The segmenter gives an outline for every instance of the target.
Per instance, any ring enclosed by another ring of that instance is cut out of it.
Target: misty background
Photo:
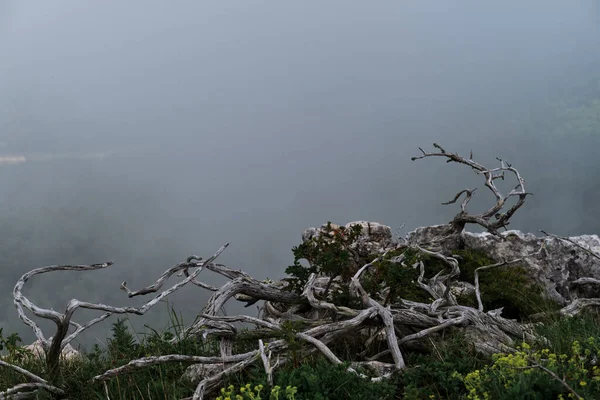
[[[19,321],[12,302],[12,289],[19,276],[31,269],[52,264],[88,264],[114,260],[116,265],[103,271],[38,275],[26,284],[24,293],[41,306],[62,310],[71,298],[117,305],[136,305],[118,287],[125,279],[133,290],[151,284],[163,271],[194,253],[208,258],[226,241],[232,242],[219,261],[260,278],[281,278],[304,229],[327,222],[376,221],[399,229],[403,235],[417,227],[448,222],[459,206],[441,206],[461,189],[479,187],[469,210],[480,211],[493,202],[481,179],[467,168],[432,159],[410,162],[420,146],[429,150],[433,141],[465,155],[472,149],[476,160],[493,167],[498,155],[518,167],[533,195],[511,220],[511,228],[534,232],[541,228],[559,235],[600,234],[600,9],[596,1],[460,2],[346,2],[175,1],[32,2],[0,1],[0,305],[0,326],[7,332],[19,332],[27,344],[35,339],[29,328]],[[171,304],[190,323],[208,298],[208,293],[191,285],[170,297]],[[144,317],[129,317],[136,329],[147,323],[159,330],[168,322],[167,306],[159,304]],[[99,343],[109,334],[114,317],[81,338],[80,344]],[[213,285],[224,282],[204,271],[199,277]],[[76,313],[77,322],[98,313]],[[52,325],[42,323],[49,337]]]

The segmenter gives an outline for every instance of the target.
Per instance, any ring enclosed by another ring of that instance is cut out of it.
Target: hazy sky
[[[513,227],[528,231],[546,229],[561,234],[599,233],[598,185],[597,138],[556,138],[540,128],[547,117],[529,113],[576,79],[595,79],[600,63],[600,14],[596,1],[460,2],[414,1],[351,2],[347,1],[57,1],[29,2],[5,0],[0,2],[0,203],[2,253],[0,302],[9,306],[15,279],[31,268],[56,263],[94,263],[112,259],[117,265],[109,271],[39,277],[25,288],[33,298],[61,309],[71,297],[120,305],[129,302],[118,288],[123,279],[136,287],[148,284],[165,269],[194,253],[208,257],[226,240],[232,244],[220,260],[260,277],[280,277],[292,260],[290,248],[298,243],[303,229],[330,221],[372,220],[397,228],[406,223],[403,233],[422,225],[448,222],[457,210],[440,206],[462,188],[480,186],[473,208],[488,206],[490,198],[472,172],[434,160],[409,161],[419,146],[430,147],[433,140],[466,155],[472,148],[478,161],[494,165],[494,156],[502,156],[520,167],[534,195],[514,218]],[[189,321],[199,311],[207,296],[193,287],[172,298]],[[13,307],[0,314],[0,326],[32,336],[17,320]]]

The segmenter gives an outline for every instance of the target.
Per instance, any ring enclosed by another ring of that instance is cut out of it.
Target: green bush
[[[220,388],[219,395],[215,400],[285,400],[296,400],[295,395],[297,391],[297,387],[288,386],[284,389],[276,385],[269,390],[264,390],[264,386],[260,384],[253,387],[250,383],[237,388],[233,385],[230,385],[226,388]]]
[[[524,343],[512,354],[500,353],[493,356],[492,364],[463,375],[457,372],[456,376],[462,380],[469,393],[467,398],[472,400],[485,399],[497,400],[528,399],[560,399],[581,397],[585,399],[600,399],[600,367],[597,363],[600,359],[600,332],[596,318],[589,314],[578,317],[558,319],[552,323],[541,326],[538,332],[546,334],[547,344],[542,341],[532,344]],[[569,333],[573,336],[564,336]]]
[[[558,310],[559,305],[544,297],[540,286],[533,284],[527,276],[527,272],[524,267],[517,265],[507,265],[479,272],[479,283],[483,306],[486,311],[503,307],[503,318],[523,320],[536,313]],[[477,268],[496,263],[482,252],[471,250],[460,250],[455,253],[461,257],[460,266],[461,273],[458,279],[467,282],[474,284],[474,273]],[[463,296],[458,298],[460,304],[476,307],[477,303],[475,295]]]
[[[443,342],[437,344],[431,353],[414,353],[406,352],[405,357],[409,368],[398,375],[393,382],[397,385],[397,395],[406,400],[435,399],[445,399],[454,400],[463,399],[468,393],[462,382],[455,373],[466,374],[476,369],[483,368],[490,360],[475,353],[473,347],[467,344],[462,336],[457,335]]]
[[[340,276],[346,284],[358,269],[360,261],[349,249],[350,244],[356,241],[362,230],[361,225],[355,225],[348,229],[344,227],[334,228],[329,221],[326,226],[322,229],[323,233],[315,236],[310,240],[292,248],[294,256],[294,264],[288,267],[285,272],[291,277],[286,279],[289,283],[288,288],[300,293],[303,289],[312,273],[319,274],[330,278],[327,291],[335,278]],[[307,268],[301,264],[301,260],[306,260],[309,264]]]
[[[432,301],[431,296],[424,290],[419,287],[416,283],[420,273],[419,268],[413,268],[413,264],[424,259],[424,255],[410,249],[403,249],[389,252],[382,260],[375,263],[371,271],[364,274],[362,280],[364,289],[373,297],[384,287],[389,288],[389,291],[384,300],[384,305],[396,303],[401,299],[405,299],[420,302],[427,302]],[[394,257],[404,256],[404,265],[391,261]],[[428,278],[433,276],[431,268],[427,268],[425,277]],[[445,266],[439,266],[442,270]]]

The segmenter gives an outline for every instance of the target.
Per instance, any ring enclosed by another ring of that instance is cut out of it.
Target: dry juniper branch
[[[571,302],[571,303],[560,310],[560,314],[567,316],[574,316],[580,314],[584,310],[591,307],[600,307],[600,298],[577,298]]]
[[[472,223],[477,224],[485,228],[494,235],[499,236],[499,228],[505,228],[509,224],[509,220],[512,216],[525,202],[527,195],[531,195],[525,189],[525,182],[516,168],[512,167],[512,165],[499,158],[496,159],[500,162],[500,167],[490,169],[473,160],[472,152],[468,159],[455,153],[448,152],[435,142],[433,146],[439,151],[435,152],[427,152],[419,148],[423,155],[410,158],[412,161],[428,157],[442,157],[447,158],[447,162],[455,162],[469,166],[479,174],[483,175],[485,179],[485,185],[492,192],[496,199],[496,203],[488,210],[480,214],[473,215],[468,213],[466,208],[473,195],[475,190],[465,189],[457,193],[455,197],[451,200],[442,204],[446,205],[455,203],[463,193],[465,197],[461,204],[461,210],[450,223],[450,227],[449,234],[458,234],[463,231],[467,223]],[[505,172],[509,172],[515,175],[518,182],[514,189],[513,189],[504,196],[494,184],[497,179],[505,180]],[[518,197],[517,202],[504,213],[501,212],[506,202],[511,197]],[[493,216],[496,221],[490,221]]]
[[[265,371],[267,375],[267,381],[270,386],[274,385],[273,384],[273,373],[274,369],[276,369],[279,364],[279,357],[277,361],[273,366],[271,363],[272,352],[269,349],[268,356],[263,342],[261,338],[259,341],[259,348],[261,357]]]
[[[338,307],[325,297],[323,286],[318,285],[319,277],[311,276],[299,299],[290,300],[288,292],[283,292],[277,287],[270,287],[268,296],[262,283],[221,266],[220,269],[226,271],[233,283],[227,284],[214,295],[206,309],[212,314],[202,314],[205,323],[196,325],[196,333],[219,336],[224,333],[231,334],[235,332],[234,328],[211,330],[208,321],[227,323],[238,321],[249,322],[268,330],[275,328],[276,321],[286,320],[311,321],[313,326],[301,332],[296,332],[295,336],[313,345],[335,364],[341,361],[329,348],[328,344],[352,334],[363,332],[385,332],[383,336],[388,343],[388,350],[383,354],[368,358],[368,351],[361,353],[368,361],[350,361],[355,365],[373,365],[375,359],[391,353],[394,364],[380,362],[377,369],[382,376],[387,376],[390,370],[405,368],[399,346],[424,339],[429,340],[441,331],[457,326],[471,327],[482,336],[474,343],[479,351],[490,353],[501,351],[513,351],[514,338],[534,340],[530,326],[502,318],[501,309],[484,312],[479,308],[461,306],[450,296],[453,280],[460,272],[457,259],[421,246],[406,246],[442,261],[449,266],[450,272],[440,271],[427,283],[421,273],[421,284],[427,286],[437,297],[432,304],[414,302],[403,299],[399,303],[385,307],[377,300],[366,293],[360,282],[361,277],[373,264],[364,265],[351,281],[351,288],[367,308],[362,310]],[[241,282],[247,282],[248,286],[245,291],[260,299],[267,299],[261,320],[246,316],[228,317],[216,316],[216,312],[236,291],[231,289]],[[200,385],[196,394],[209,393],[206,379],[200,391]],[[407,328],[419,328],[415,333],[404,334]],[[240,368],[239,364],[227,368],[225,373]],[[272,355],[282,356],[268,344]],[[303,350],[309,353],[315,352],[315,348]],[[287,346],[283,346],[278,350],[285,351]],[[424,268],[422,262],[419,267]]]
[[[393,358],[396,369],[400,370],[406,368],[405,362],[399,347],[394,327],[394,323],[391,311],[380,304],[369,296],[361,285],[359,280],[364,271],[365,271],[376,262],[384,258],[387,254],[377,258],[372,262],[365,265],[352,277],[351,286],[355,293],[361,297],[364,305],[371,307],[376,309],[384,324],[389,348]]]
[[[201,273],[202,267],[196,262],[191,261],[196,260],[202,261],[200,257],[194,256],[189,256],[186,262],[178,264],[164,272],[154,284],[137,291],[131,291],[127,286],[127,282],[122,282],[121,289],[128,293],[129,298],[141,295],[157,292],[171,276],[177,272],[182,271],[185,273],[186,278],[190,278],[189,269],[197,267],[201,270],[197,273]],[[199,281],[194,278],[191,278],[190,282],[205,289],[213,291],[217,291],[217,288]],[[177,276],[181,276],[180,272]]]
[[[36,382],[32,382],[30,383],[24,383],[16,385],[9,389],[3,392],[0,392],[0,400],[8,399],[12,400],[18,398],[31,398],[35,396],[35,390],[43,389],[51,393],[58,395],[64,395],[64,391],[61,389],[46,383]],[[30,392],[33,388],[34,392]]]
[[[10,368],[26,376],[34,382],[25,383],[16,385],[9,389],[0,393],[0,400],[11,398],[9,399],[20,398],[27,398],[35,396],[35,392],[25,392],[26,390],[37,389],[44,389],[52,393],[60,395],[64,394],[63,390],[50,384],[44,379],[20,367],[1,360],[0,361],[0,366]]]
[[[46,380],[16,365],[7,362],[3,360],[0,360],[0,366],[10,368],[26,376],[32,380],[37,382],[46,384],[47,382]]]
[[[336,306],[322,297],[325,279],[310,278],[302,295],[284,291],[279,287],[260,282],[241,272],[232,270],[222,265],[217,266],[218,272],[233,279],[215,292],[200,318],[204,323],[195,327],[197,333],[219,337],[235,335],[236,331],[231,324],[237,322],[251,323],[267,330],[282,332],[282,327],[278,320],[290,312],[301,320],[309,323],[303,330],[295,332],[295,336],[310,345],[302,351],[309,354],[316,350],[322,353],[335,364],[343,362],[327,346],[349,335],[372,330],[375,323],[376,330],[385,332],[384,338],[388,343],[387,354],[392,354],[393,364],[375,360],[384,354],[370,358],[366,352],[364,361],[350,360],[353,367],[367,367],[379,375],[378,380],[388,377],[392,370],[406,368],[399,346],[426,338],[451,327],[473,325],[489,334],[492,339],[479,347],[484,349],[507,350],[498,344],[510,343],[510,336],[521,338],[525,336],[524,328],[514,321],[505,320],[494,311],[486,313],[474,308],[456,305],[447,298],[453,277],[459,273],[458,262],[455,258],[414,245],[412,249],[441,260],[449,266],[450,272],[441,271],[427,282],[421,277],[421,282],[432,290],[441,300],[436,308],[429,304],[403,300],[398,304],[386,307],[366,293],[360,282],[361,277],[376,262],[384,258],[385,254],[362,267],[354,276],[350,285],[354,292],[367,308],[361,310]],[[162,363],[173,362],[202,363],[206,365],[224,365],[224,370],[202,380],[198,385],[193,398],[200,399],[218,386],[226,375],[234,373],[259,360],[267,349],[272,356],[284,357],[289,346],[285,340],[277,340],[267,344],[262,353],[260,349],[242,354],[213,357],[200,357],[176,355],[142,358],[94,377],[94,381],[103,381],[119,374]],[[288,311],[266,312],[262,319],[243,315],[230,317],[216,315],[226,301],[239,291],[268,301],[265,306],[275,310],[281,307],[289,307]],[[421,328],[415,333],[397,336],[400,327]],[[202,269],[211,270],[212,264],[207,262],[197,265],[196,274]],[[301,310],[308,307],[312,310],[301,316]],[[269,367],[272,373],[278,364]],[[353,368],[347,370],[356,373]]]
[[[23,322],[31,327],[42,346],[46,355],[46,367],[51,380],[58,376],[60,365],[60,356],[63,349],[82,332],[92,326],[104,320],[112,314],[133,314],[142,315],[153,306],[166,297],[194,279],[200,273],[201,267],[192,274],[139,307],[116,307],[98,303],[91,303],[74,299],[70,300],[64,313],[39,307],[22,294],[22,290],[26,282],[33,276],[51,272],[64,270],[73,271],[86,271],[106,268],[114,264],[110,261],[102,264],[82,265],[55,265],[35,269],[23,275],[17,282],[13,290],[14,301],[19,317]],[[25,314],[25,308],[38,317],[51,320],[56,324],[56,332],[52,337],[47,339],[37,324]],[[89,321],[82,325],[71,320],[75,311],[80,308],[103,311],[102,315]],[[30,389],[30,386],[18,385],[8,390],[14,393]],[[227,242],[207,262],[212,262],[228,247]],[[52,387],[45,383],[38,382],[36,388],[45,388]],[[75,331],[68,335],[70,326],[75,326]]]
[[[194,356],[173,354],[171,355],[145,357],[133,360],[122,366],[108,370],[103,373],[92,378],[92,381],[104,381],[126,373],[128,373],[141,368],[145,368],[156,365],[177,362],[184,363],[221,364],[238,362],[243,361],[249,358],[256,356],[257,351],[252,351],[250,352],[224,357],[218,357]]]

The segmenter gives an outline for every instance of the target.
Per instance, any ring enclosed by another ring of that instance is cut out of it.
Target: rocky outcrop
[[[42,346],[41,342],[38,340],[33,343],[29,345],[24,347],[25,350],[30,351],[33,356],[41,359],[45,359],[45,353]],[[80,352],[74,348],[69,344],[67,344],[61,353],[61,358],[67,360],[71,360],[81,356]]]
[[[570,237],[571,242],[557,238],[550,237],[540,238],[532,234],[526,234],[515,230],[502,233],[504,240],[497,240],[487,233],[476,234],[467,232],[462,235],[465,247],[483,251],[491,257],[497,260],[515,258],[534,253],[544,244],[544,248],[534,257],[525,257],[524,264],[529,276],[542,285],[549,296],[560,303],[565,305],[577,298],[587,298],[600,297],[600,285],[578,283],[578,279],[583,278],[600,279],[600,260],[579,246],[600,255],[600,238],[596,235],[585,235]]]
[[[530,233],[525,234],[517,230],[504,231],[499,238],[489,233],[478,233],[464,232],[455,240],[437,241],[443,235],[446,225],[419,228],[409,234],[407,239],[410,243],[421,244],[436,242],[446,251],[451,251],[459,248],[481,251],[496,261],[516,259],[537,253],[533,256],[525,258],[522,263],[531,279],[543,287],[547,296],[564,306],[577,298],[600,298],[600,285],[579,279],[584,278],[590,278],[600,280],[600,258],[596,257],[590,253],[594,253],[600,257],[600,238],[596,235],[585,235],[569,237],[565,240],[553,237],[539,237]]]
[[[344,227],[348,229],[355,225],[359,225],[362,229],[361,233],[356,242],[351,245],[351,248],[355,249],[360,256],[366,256],[376,254],[382,254],[393,245],[392,231],[390,227],[376,222],[358,221],[347,223]],[[327,223],[318,228],[310,228],[304,231],[301,239],[305,242],[310,240],[316,236],[326,234]],[[341,225],[331,224],[331,229],[339,229]]]

